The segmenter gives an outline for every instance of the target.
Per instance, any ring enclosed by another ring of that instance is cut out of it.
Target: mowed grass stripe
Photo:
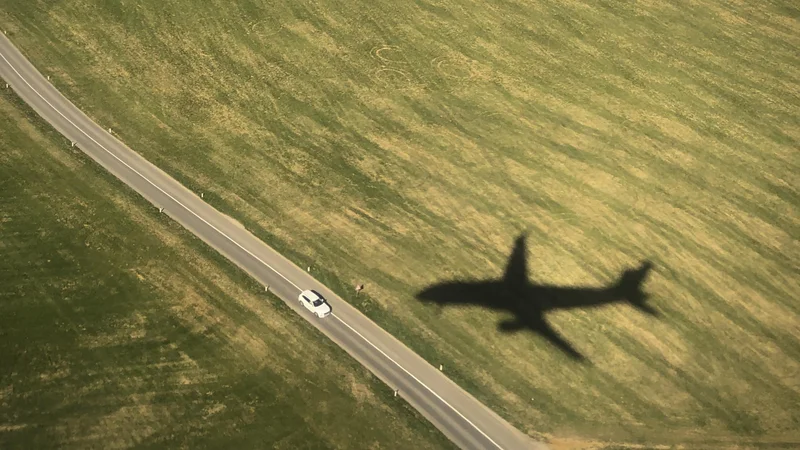
[[[112,127],[131,146],[303,266],[312,265],[315,274],[434,364],[444,363],[450,376],[521,428],[535,436],[599,439],[614,443],[765,446],[797,442],[797,364],[800,214],[798,208],[800,117],[800,35],[795,6],[781,1],[721,4],[700,0],[688,3],[522,2],[306,2],[217,1],[195,6],[178,0],[131,5],[86,1],[55,6],[19,1],[0,16],[0,23],[66,94],[102,124]],[[530,272],[536,281],[565,285],[601,285],[644,258],[654,261],[656,269],[646,288],[664,319],[648,318],[626,306],[552,313],[553,326],[593,361],[590,367],[576,366],[536,336],[498,334],[496,324],[506,316],[474,308],[438,310],[419,304],[412,296],[427,285],[450,278],[500,276],[515,236],[529,230]],[[352,299],[352,284],[364,282],[368,290]]]

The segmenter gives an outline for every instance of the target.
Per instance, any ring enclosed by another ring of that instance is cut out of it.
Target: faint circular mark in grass
[[[474,72],[470,64],[467,60],[460,59],[444,56],[440,56],[431,60],[431,66],[441,75],[447,78],[457,80],[466,80],[474,78]]]
[[[285,29],[286,24],[281,24],[279,27],[270,29],[266,21],[258,21],[249,23],[246,29],[246,34],[250,35],[251,34],[260,38],[269,38],[275,36]]]
[[[386,85],[401,86],[410,84],[412,80],[411,76],[406,72],[398,69],[388,68],[384,67],[375,71],[373,77],[378,81]]]
[[[371,55],[382,62],[388,64],[405,64],[401,56],[402,50],[399,49],[399,47],[390,45],[379,46],[373,47],[371,51]]]

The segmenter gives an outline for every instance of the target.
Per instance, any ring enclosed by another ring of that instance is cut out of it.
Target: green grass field
[[[800,159],[800,10],[789,1],[593,2],[559,1],[335,1],[301,2],[146,0],[140,2],[8,0],[0,13],[0,26],[54,84],[102,125],[112,128],[132,147],[302,266],[311,265],[316,275],[382,325],[523,431],[559,446],[685,445],[690,448],[800,446]],[[663,318],[648,317],[625,305],[554,313],[548,319],[592,364],[577,364],[534,334],[498,334],[497,323],[506,317],[477,308],[439,310],[419,303],[414,295],[428,285],[454,277],[499,277],[516,235],[528,229],[532,278],[559,285],[603,285],[644,258],[656,265],[645,288]],[[366,283],[365,295],[353,298],[352,285]]]
[[[342,448],[453,448],[443,435],[357,363],[277,299],[264,294],[260,286],[84,156],[7,91],[0,94],[0,254],[0,449],[60,448]]]

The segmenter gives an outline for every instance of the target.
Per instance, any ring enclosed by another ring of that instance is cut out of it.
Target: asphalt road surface
[[[296,266],[225,215],[213,208],[192,192],[119,141],[107,130],[96,124],[58,92],[50,83],[14,46],[4,34],[0,34],[0,75],[5,81],[0,88],[5,88],[7,83],[26,103],[78,148],[173,219],[192,232],[276,294],[310,322],[393,389],[462,449],[490,450],[495,449],[545,449],[545,445],[535,442],[505,421],[392,336],[317,281],[305,270]],[[303,289],[315,289],[327,298],[334,314],[319,320],[298,304],[298,294]]]

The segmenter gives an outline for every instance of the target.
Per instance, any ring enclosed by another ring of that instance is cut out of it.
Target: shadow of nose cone
[[[433,302],[437,299],[436,291],[436,287],[430,287],[418,292],[415,296],[416,299],[425,302]]]

